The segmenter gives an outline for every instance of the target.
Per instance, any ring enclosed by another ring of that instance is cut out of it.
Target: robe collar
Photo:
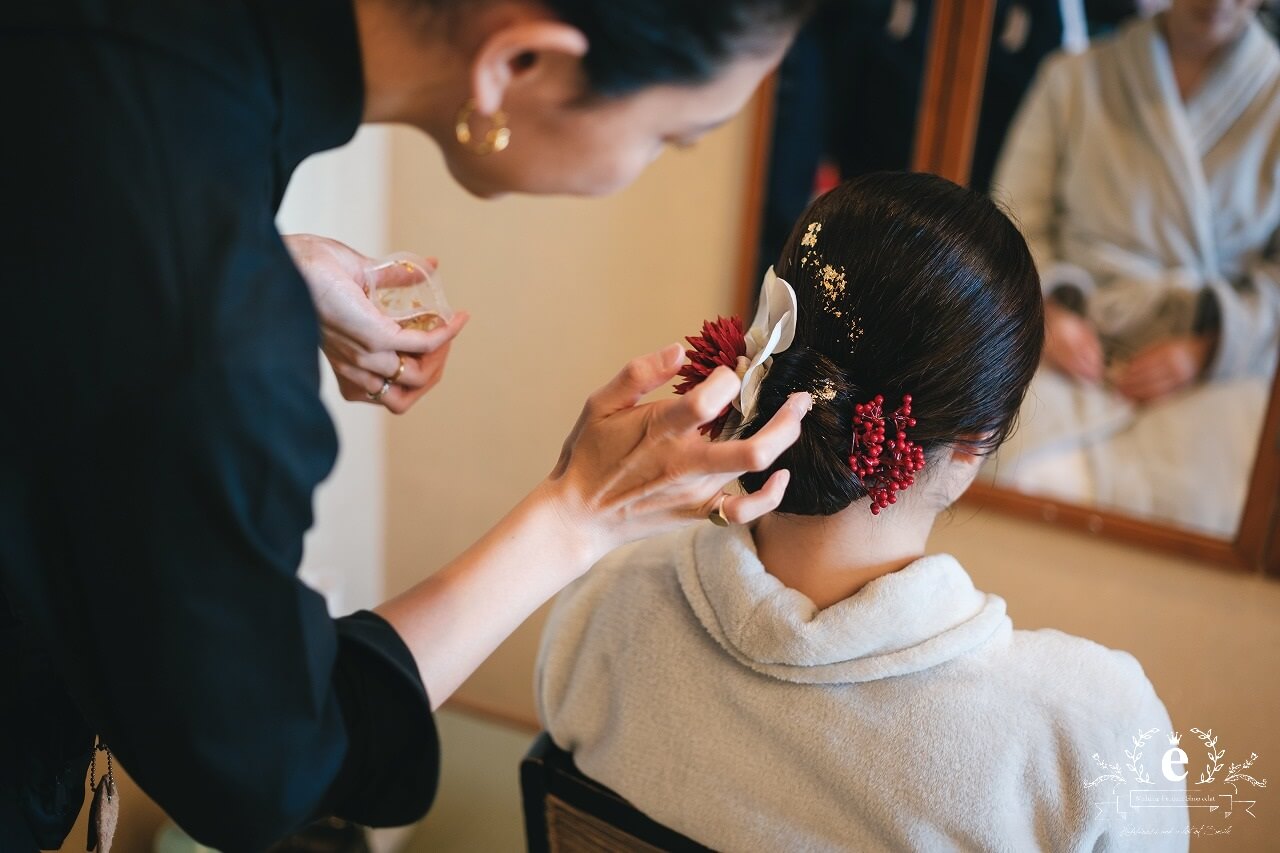
[[[951,555],[929,555],[897,571],[871,581],[854,595],[820,611],[808,597],[787,587],[766,571],[756,552],[751,532],[745,527],[718,528],[709,526],[696,529],[676,564],[681,588],[703,628],[736,660],[759,673],[786,681],[811,684],[857,683],[921,671],[959,657],[1011,629],[1003,598],[977,591],[961,565]]]
[[[1239,39],[1227,49],[1188,103],[1184,103],[1178,89],[1168,45],[1155,18],[1132,22],[1118,34],[1117,54],[1135,124],[1149,139],[1152,150],[1158,152],[1185,202],[1185,214],[1195,241],[1202,275],[1211,278],[1219,275],[1220,263],[1212,212],[1214,208],[1203,163],[1205,155],[1237,122],[1266,85],[1272,85],[1280,71],[1280,53],[1260,24],[1254,19]]]

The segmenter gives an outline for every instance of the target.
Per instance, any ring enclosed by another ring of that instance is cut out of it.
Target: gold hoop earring
[[[471,119],[478,109],[474,99],[469,99],[459,110],[455,123],[455,134],[458,142],[476,154],[482,156],[502,151],[508,147],[512,133],[507,125],[507,116],[504,110],[497,110],[489,117],[490,127],[481,139],[477,139],[471,128]]]

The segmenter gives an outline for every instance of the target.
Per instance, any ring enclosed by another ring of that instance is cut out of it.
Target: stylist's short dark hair
[[[556,17],[584,33],[590,46],[583,63],[592,95],[621,96],[657,84],[696,84],[708,81],[725,62],[738,55],[771,48],[779,38],[796,28],[816,5],[818,0],[539,0]],[[463,9],[469,0],[425,0],[432,5]]]
[[[758,490],[773,470],[786,468],[793,474],[779,512],[807,515],[833,515],[868,493],[849,465],[855,404],[883,394],[887,411],[896,408],[905,394],[911,394],[916,425],[908,434],[930,455],[961,444],[978,452],[994,450],[1008,436],[1040,358],[1043,341],[1043,306],[1038,276],[1025,241],[1010,219],[986,196],[928,174],[878,173],[857,178],[816,199],[794,227],[775,271],[796,290],[800,318],[792,347],[776,356],[760,390],[757,416],[740,427],[739,435],[754,435],[795,391],[821,389],[812,412],[803,420],[801,437],[768,471],[743,476],[746,489]]]
[[[700,83],[708,80],[723,63],[738,54],[771,47],[775,39],[797,25],[813,8],[815,0],[542,0],[559,18],[584,32],[591,46],[583,64],[594,92],[604,95],[620,95],[654,84]]]

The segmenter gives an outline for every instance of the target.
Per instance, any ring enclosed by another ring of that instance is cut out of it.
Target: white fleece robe
[[[1047,289],[1070,282],[1085,292],[1087,314],[1099,330],[1110,357],[1121,361],[1153,341],[1191,332],[1201,292],[1211,292],[1220,314],[1220,341],[1207,373],[1215,388],[1201,386],[1149,409],[1136,409],[1110,391],[1042,371],[1031,387],[1018,441],[1003,450],[996,478],[1011,485],[1170,520],[1226,536],[1237,528],[1280,339],[1280,50],[1255,20],[1185,104],[1178,91],[1166,42],[1154,19],[1134,21],[1084,54],[1059,54],[1045,61],[1009,133],[994,182],[996,196],[1006,201],[1028,241]],[[1174,434],[1198,437],[1189,445],[1166,437]]]
[[[535,678],[541,720],[586,775],[612,788],[653,819],[715,849],[728,851],[1187,850],[1187,808],[1127,809],[1128,789],[1186,790],[1183,782],[1167,782],[1159,770],[1171,721],[1140,666],[1132,656],[1053,630],[1013,631],[1002,598],[976,590],[962,567],[949,555],[930,556],[868,584],[854,596],[822,610],[763,570],[748,529],[704,526],[624,548],[605,559],[557,600],[544,635]],[[1085,785],[1106,774],[1097,761],[1117,766],[1126,783]],[[1136,763],[1125,757],[1140,733],[1149,733]],[[1143,767],[1153,784],[1132,781]]]

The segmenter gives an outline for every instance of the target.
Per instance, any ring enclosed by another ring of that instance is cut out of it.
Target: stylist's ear
[[[496,30],[483,43],[475,56],[472,72],[472,93],[477,111],[483,115],[491,115],[501,109],[511,86],[529,76],[545,72],[555,64],[555,58],[580,60],[589,49],[585,35],[574,27],[552,20],[537,20],[514,23]]]

